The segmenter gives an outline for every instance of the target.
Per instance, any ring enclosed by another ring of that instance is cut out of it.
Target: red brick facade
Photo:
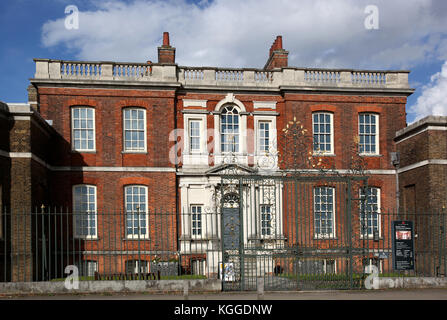
[[[389,153],[395,151],[395,132],[405,127],[405,110],[406,98],[412,91],[408,89],[387,90],[379,86],[365,90],[358,86],[353,88],[315,86],[311,91],[305,86],[280,85],[273,89],[271,84],[278,80],[267,74],[268,86],[232,87],[218,82],[219,70],[215,71],[217,78],[209,77],[211,85],[183,84],[186,74],[175,63],[175,49],[169,45],[169,37],[165,34],[163,44],[159,49],[159,64],[146,64],[138,76],[147,77],[154,75],[160,76],[161,82],[127,81],[64,79],[59,69],[54,81],[52,74],[39,79],[39,69],[30,89],[30,103],[44,119],[52,121],[53,132],[45,136],[40,130],[31,129],[30,136],[37,141],[29,151],[47,165],[30,160],[18,170],[31,170],[37,182],[29,186],[33,199],[29,204],[36,205],[44,204],[72,209],[73,205],[73,186],[84,184],[96,186],[97,240],[85,241],[83,249],[90,252],[105,246],[112,250],[136,251],[137,241],[125,239],[125,217],[118,215],[125,211],[124,188],[129,185],[142,185],[147,187],[148,193],[147,205],[150,212],[176,212],[158,221],[147,221],[150,226],[149,240],[143,242],[143,251],[154,252],[160,250],[178,251],[184,223],[178,217],[182,204],[180,178],[200,176],[185,166],[185,141],[175,135],[175,130],[190,130],[185,125],[186,116],[196,115],[204,118],[206,127],[207,165],[200,173],[218,166],[219,151],[214,133],[219,131],[219,111],[216,107],[224,101],[238,101],[246,110],[238,110],[246,122],[246,131],[257,132],[256,117],[268,116],[274,118],[279,152],[285,152],[283,129],[297,119],[312,137],[312,113],[324,111],[333,115],[333,155],[312,155],[316,159],[321,157],[326,165],[340,171],[349,169],[352,161],[352,148],[359,136],[359,114],[367,112],[378,115],[378,154],[362,157],[370,174],[369,185],[380,188],[380,204],[384,211],[395,209],[395,176]],[[72,107],[89,107],[94,110],[95,150],[87,152],[75,151],[73,147]],[[142,152],[124,152],[123,110],[129,107],[139,108],[145,112],[146,151]],[[278,37],[272,46],[265,69],[258,72],[281,72],[285,84],[288,70],[299,75],[300,71],[288,67],[287,52],[282,47],[282,38]],[[248,166],[256,169],[256,136],[248,136],[244,142]],[[99,272],[106,272],[105,261],[107,257],[90,254],[83,259],[98,261]],[[114,262],[108,272],[120,272],[124,267],[123,256],[110,258]],[[171,67],[182,75],[175,81],[167,75]],[[292,163],[280,162],[277,170],[293,169]],[[229,72],[230,74],[244,73],[244,82],[253,70]],[[327,248],[331,246],[331,241],[317,241],[320,247]],[[144,253],[143,260],[154,260],[154,253]],[[108,213],[120,219],[108,222]],[[206,69],[201,76],[201,81],[207,77]],[[204,257],[203,253],[196,252],[194,257]],[[137,259],[132,252],[126,259]],[[60,61],[43,62],[54,63],[60,69]],[[164,68],[162,74],[157,74],[157,68]],[[15,144],[16,152],[23,151]],[[345,225],[336,225],[341,230]],[[299,240],[290,237],[291,242]],[[284,230],[291,226],[286,223]]]

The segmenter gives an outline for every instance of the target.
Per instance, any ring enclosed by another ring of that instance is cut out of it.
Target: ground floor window
[[[335,188],[331,187],[314,187],[314,230],[316,238],[330,238],[334,237],[334,198]]]
[[[325,274],[335,274],[336,272],[336,261],[333,259],[325,259],[322,261],[323,265],[323,270]]]
[[[206,263],[206,261],[202,259],[192,259],[191,262],[192,274],[197,275],[205,275]]]
[[[363,268],[365,273],[372,273],[371,265],[377,267],[379,273],[381,273],[383,272],[382,267],[382,260],[381,260],[377,258],[363,258],[362,261]]]
[[[192,205],[191,208],[191,220],[192,236],[200,236],[202,233],[202,206],[200,205]]]
[[[147,225],[147,186],[131,185],[126,187],[125,188],[125,193],[126,221],[126,230],[128,238],[148,238]]]
[[[89,238],[96,238],[97,234],[97,230],[96,226],[97,222],[96,207],[96,186],[90,185],[77,185],[73,187],[73,205],[74,213],[75,233],[76,237]]]
[[[98,271],[97,266],[97,262],[93,260],[84,260],[79,262],[75,265],[78,267],[79,272],[79,276],[86,276],[90,277],[94,276],[97,271]]]
[[[149,268],[148,267],[148,261],[142,260],[129,260],[127,261],[126,262],[126,273],[129,274],[148,273]]]
[[[271,205],[261,205],[260,210],[261,208],[261,235],[264,236],[268,236],[272,235],[272,222]]]

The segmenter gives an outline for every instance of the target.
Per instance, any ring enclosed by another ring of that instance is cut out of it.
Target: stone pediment
[[[257,172],[257,170],[253,168],[244,165],[231,163],[232,164],[222,164],[214,167],[206,171],[205,174],[210,175],[242,175],[253,174]]]

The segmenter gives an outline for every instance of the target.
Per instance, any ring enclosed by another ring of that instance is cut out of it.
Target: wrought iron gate
[[[265,290],[349,289],[361,287],[364,276],[365,257],[368,257],[367,244],[371,239],[360,236],[357,226],[361,208],[358,195],[358,189],[366,186],[367,178],[335,175],[284,176],[238,175],[222,176],[221,182],[222,244],[223,263],[221,268],[224,290],[256,290],[257,277],[264,277]]]

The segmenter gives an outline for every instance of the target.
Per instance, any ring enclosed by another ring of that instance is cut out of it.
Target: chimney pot
[[[169,32],[164,32],[163,35],[163,46],[170,46],[169,39]]]
[[[275,39],[273,43],[270,48],[268,61],[264,67],[265,70],[270,70],[276,68],[280,68],[289,66],[288,65],[288,53],[287,51],[283,49],[282,36],[278,35]]]
[[[277,43],[277,49],[281,49],[283,48],[282,43],[282,36],[277,36],[277,41],[276,39]]]
[[[176,64],[175,63],[175,53],[176,49],[175,48],[170,46],[169,36],[169,32],[163,32],[163,41],[162,46],[158,47],[158,63]]]

